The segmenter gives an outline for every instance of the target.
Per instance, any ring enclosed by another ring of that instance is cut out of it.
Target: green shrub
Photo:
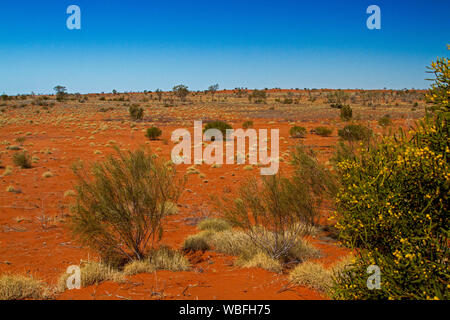
[[[372,135],[372,133],[371,129],[359,124],[351,124],[346,126],[342,129],[338,130],[338,134],[343,140],[348,141],[354,141],[369,140]]]
[[[151,140],[155,140],[159,138],[160,137],[162,133],[161,129],[158,128],[153,126],[153,127],[147,129],[146,133],[146,137],[150,139]]]
[[[343,244],[358,250],[357,260],[353,268],[337,279],[333,290],[335,299],[370,299],[374,298],[391,299],[450,299],[448,285],[450,278],[450,270],[448,260],[449,200],[450,189],[449,160],[450,147],[449,127],[444,117],[437,117],[436,120],[426,120],[420,123],[410,140],[402,135],[391,138],[385,138],[378,146],[361,150],[360,154],[353,159],[343,161],[338,165],[342,187],[337,198],[336,226]],[[367,290],[366,281],[368,276],[367,271],[368,265],[377,265],[382,273],[381,290]]]
[[[340,117],[343,121],[347,121],[351,119],[353,115],[353,113],[352,108],[348,105],[344,105],[340,110]]]
[[[247,129],[253,127],[254,124],[253,121],[245,121],[242,126],[244,128],[242,129]]]
[[[132,120],[142,120],[144,115],[144,109],[137,104],[134,104],[129,107],[129,113]]]
[[[31,168],[32,166],[32,161],[30,156],[25,152],[18,152],[13,155],[13,163],[17,166],[21,167],[22,168]]]
[[[104,259],[117,261],[121,258],[128,260],[141,260],[146,254],[162,237],[163,229],[163,218],[166,214],[165,210],[166,206],[159,205],[170,201],[176,203],[181,190],[180,181],[175,177],[176,173],[173,167],[157,159],[150,154],[141,149],[124,154],[116,146],[117,156],[110,155],[104,163],[93,163],[91,170],[91,176],[87,176],[87,171],[82,164],[74,166],[74,172],[78,180],[76,202],[72,208],[71,227],[74,236],[84,244],[98,251]]]
[[[216,129],[218,130],[222,133],[224,140],[226,136],[226,130],[228,129],[232,129],[232,126],[225,122],[221,121],[213,121],[206,124],[203,131],[205,133],[207,130],[212,129]]]
[[[290,136],[294,138],[302,138],[306,137],[307,132],[306,128],[298,126],[295,126],[290,129]]]
[[[237,194],[231,198],[223,197],[222,201],[217,201],[218,207],[224,217],[234,225],[242,230],[259,250],[274,259],[289,260],[292,252],[296,247],[301,237],[308,233],[308,227],[316,223],[318,219],[318,213],[317,209],[326,193],[331,189],[330,176],[325,168],[318,164],[317,160],[298,147],[294,156],[293,163],[296,170],[292,178],[287,178],[277,175],[264,177],[259,181],[252,177],[241,186]]]
[[[321,136],[327,137],[331,135],[333,131],[333,130],[329,128],[320,126],[315,128],[315,133]]]

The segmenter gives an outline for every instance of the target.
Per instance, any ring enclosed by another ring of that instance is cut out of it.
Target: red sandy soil
[[[3,166],[9,165],[14,166],[12,175],[0,177],[0,274],[10,273],[31,275],[46,282],[50,286],[55,285],[68,266],[79,264],[81,260],[98,260],[97,255],[73,241],[64,221],[69,213],[69,205],[73,199],[63,196],[65,191],[74,189],[74,177],[70,166],[79,159],[89,162],[103,159],[109,153],[113,152],[112,148],[104,146],[111,139],[121,144],[121,148],[134,149],[148,141],[141,130],[134,131],[109,129],[95,134],[93,140],[89,140],[91,130],[74,126],[68,128],[52,123],[44,123],[37,125],[17,122],[0,127],[0,142],[6,140],[15,145],[14,139],[31,131],[22,146],[40,158],[31,169],[20,169],[12,164],[13,151],[0,147],[4,151],[1,157]],[[310,289],[289,284],[287,273],[278,274],[255,268],[243,269],[232,265],[235,257],[209,252],[188,254],[193,270],[185,272],[158,271],[153,274],[142,274],[130,277],[123,283],[106,282],[78,290],[68,290],[55,297],[59,299],[328,299],[321,294]],[[207,177],[201,178],[197,175],[190,175],[185,191],[179,202],[179,213],[168,218],[162,243],[180,249],[184,238],[197,232],[195,225],[199,218],[215,213],[208,204],[209,196],[235,192],[235,188],[249,176],[259,175],[259,169],[247,170],[237,165],[224,165],[220,168],[212,168],[208,165],[203,165],[198,168]],[[318,261],[328,266],[347,254],[346,250],[324,233],[310,241],[322,251],[322,256]],[[326,162],[330,157],[337,139],[337,127],[344,125],[340,123],[330,126],[335,130],[330,138],[309,134],[302,144],[313,146],[321,162]],[[293,148],[300,141],[289,137],[290,124],[286,121],[255,119],[255,128],[280,128],[280,154]],[[173,144],[170,140],[170,133],[181,126],[162,124],[163,134],[162,139],[148,143],[162,157],[169,159]],[[309,130],[319,125],[330,124],[332,119],[319,119],[300,124]],[[85,117],[87,122],[94,123],[104,120],[104,115],[94,114]],[[286,161],[280,163],[282,172],[288,173],[290,169]],[[323,208],[322,213],[325,224],[331,208]],[[6,188],[12,185],[22,193],[5,192]],[[51,171],[54,175],[49,178],[42,177],[43,172]],[[240,127],[242,120],[232,121],[234,128]],[[180,165],[177,170],[184,174],[187,165]],[[38,152],[50,148],[51,154]],[[370,121],[369,125],[376,128],[376,121]],[[11,111],[10,118],[20,111]],[[79,141],[75,136],[87,137]],[[94,150],[99,150],[102,154],[94,154]],[[193,122],[187,128],[192,131]],[[88,146],[92,142],[96,143],[94,147]],[[397,125],[404,121],[398,120]]]

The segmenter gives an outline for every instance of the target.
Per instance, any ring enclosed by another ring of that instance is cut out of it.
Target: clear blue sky
[[[0,93],[49,93],[56,84],[65,85],[70,92],[135,91],[162,89],[167,90],[181,83],[193,90],[202,90],[217,82],[223,88],[247,87],[252,88],[276,87],[287,88],[427,88],[425,67],[438,56],[449,56],[445,45],[450,42],[450,0],[409,1],[403,0],[355,0],[275,1],[215,0],[169,1],[138,0],[118,1],[72,0],[38,1],[2,0],[0,4]],[[81,8],[82,30],[68,30],[66,26],[66,8],[74,3]],[[366,25],[366,7],[376,3],[381,9],[381,30],[367,30]]]

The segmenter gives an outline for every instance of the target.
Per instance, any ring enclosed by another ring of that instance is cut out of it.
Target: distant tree
[[[112,92],[113,94],[117,94],[117,90],[113,89]]]
[[[219,88],[219,84],[216,84],[212,85],[208,87],[208,91],[213,95],[217,92]]]
[[[184,85],[178,85],[173,87],[173,91],[176,96],[180,98],[181,101],[185,101],[186,97],[189,93],[188,87]]]
[[[67,90],[66,87],[59,85],[58,85],[54,87],[54,91],[56,92],[56,98],[59,102],[60,101],[64,100],[67,94]]]

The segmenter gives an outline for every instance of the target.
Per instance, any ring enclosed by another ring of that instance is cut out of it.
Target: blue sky
[[[121,1],[70,0],[40,1],[2,0],[0,4],[0,93],[49,93],[56,84],[65,85],[71,93],[154,90],[158,88],[166,90],[181,82],[193,90],[202,90],[217,82],[221,88],[247,87],[252,88],[278,87],[285,88],[427,88],[425,67],[438,56],[449,56],[445,45],[450,42],[450,0],[412,1],[400,0],[290,1],[240,0],[216,1],[212,0],[172,1],[135,0]],[[81,8],[81,30],[68,30],[66,26],[66,9],[73,3]],[[381,7],[381,30],[368,30],[366,9],[371,3]]]

